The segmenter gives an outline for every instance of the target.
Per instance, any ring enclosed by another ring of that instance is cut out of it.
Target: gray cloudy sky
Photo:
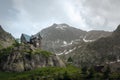
[[[18,37],[23,33],[30,34],[28,35],[34,34],[38,32],[42,29],[51,25],[54,23],[66,23],[77,28],[85,30],[107,30],[111,31],[115,29],[120,22],[120,0],[0,0],[0,23],[3,27],[6,30],[11,33],[14,37]]]

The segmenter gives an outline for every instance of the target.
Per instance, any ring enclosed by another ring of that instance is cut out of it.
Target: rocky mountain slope
[[[114,32],[113,32],[111,36],[105,38],[101,38],[98,40],[94,42],[89,45],[88,44],[88,48],[89,48],[96,51],[97,52],[104,56],[104,55],[108,55],[110,57],[105,58],[108,60],[113,61],[117,60],[116,61],[119,59],[120,59],[120,53],[119,55],[120,50],[119,46],[120,48],[120,24]]]
[[[53,52],[59,55],[63,53],[67,53],[72,50],[76,48],[74,47],[72,47],[76,44],[82,42],[91,42],[96,40],[102,37],[105,37],[110,35],[111,33],[112,32],[102,31],[89,31],[89,32],[78,29],[73,27],[66,24],[53,24],[53,25],[45,29],[44,29],[40,32],[38,34],[40,33],[43,39],[42,40],[42,48],[49,51]]]
[[[70,56],[73,60],[73,64],[77,66],[81,66],[85,65],[83,66],[98,65],[103,65],[107,64],[111,65],[111,67],[113,67],[114,65],[114,69],[112,68],[114,71],[115,68],[116,71],[119,70],[120,65],[119,67],[118,65],[120,62],[120,24],[117,28],[110,36],[101,38],[93,42],[89,43],[87,43],[83,42],[81,46],[80,42],[79,45],[76,45],[76,49],[74,50],[70,53],[65,55],[65,54],[60,56],[62,57],[62,58],[67,60]],[[118,66],[115,66],[116,64]]]
[[[12,35],[9,33],[3,30],[2,26],[0,24],[0,48],[4,48],[12,45],[15,41]]]
[[[96,40],[102,37],[105,37],[111,35],[111,32],[99,30],[90,30],[92,31],[88,31],[88,32],[85,37],[86,37],[86,40]]]

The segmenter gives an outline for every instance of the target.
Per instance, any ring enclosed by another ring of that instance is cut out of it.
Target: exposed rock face
[[[12,45],[15,41],[15,40],[12,35],[7,32],[3,30],[2,26],[0,24],[0,48],[4,48]]]
[[[43,49],[53,52],[57,54],[60,54],[66,52],[67,49],[68,51],[74,48],[75,47],[71,48],[69,48],[75,44],[73,43],[80,42],[88,42],[92,41],[91,42],[96,40],[102,37],[105,37],[110,35],[111,33],[112,32],[103,31],[99,31],[93,30],[95,31],[89,31],[89,32],[78,29],[66,24],[54,24],[49,27],[44,29],[40,32],[39,33],[41,34],[42,38],[42,49]]]
[[[42,49],[47,50],[53,52],[57,54],[58,53],[62,53],[60,52],[65,50],[66,49],[61,46],[67,44],[65,45],[70,44],[71,44],[71,42],[75,40],[81,38],[79,37],[83,38],[85,36],[86,32],[87,31],[83,31],[79,29],[72,27],[66,24],[53,24],[53,25],[47,28],[42,30],[40,33],[42,37]],[[62,51],[61,49],[62,47]]]
[[[120,58],[119,54],[120,50],[120,26],[118,26],[116,30],[113,32],[111,36],[105,38],[101,38],[98,40],[90,44],[88,47],[89,48],[93,50],[94,50],[102,55],[102,56],[107,55],[112,56],[112,59],[113,57],[116,61],[118,56],[118,58]]]
[[[31,53],[33,51],[29,51],[32,49],[26,47],[21,46],[13,48],[12,52],[6,55],[3,55],[0,59],[0,69],[4,71],[8,71],[19,72],[30,70],[31,70],[42,67],[52,66],[65,67],[65,65],[59,58],[59,57],[54,54],[50,54],[49,56],[45,56],[42,52],[40,53],[35,54]]]
[[[84,44],[80,46],[79,44],[78,47],[76,45],[76,49],[70,54],[75,54],[73,55],[72,55],[73,63],[74,64],[77,66],[83,66],[98,65],[110,64],[110,66],[113,72],[115,70],[113,69],[115,66],[112,66],[113,62],[116,66],[117,65],[117,67],[120,67],[119,63],[120,65],[120,26],[118,26],[116,30],[112,33],[113,34],[107,37],[101,38],[91,43],[86,43],[88,44],[84,43]],[[118,70],[120,71],[119,68]],[[67,56],[69,56],[68,54]]]

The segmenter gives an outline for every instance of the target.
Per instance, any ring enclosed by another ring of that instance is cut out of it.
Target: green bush
[[[4,48],[0,50],[0,57],[4,56],[2,55],[7,55],[11,53],[13,49],[13,46],[9,46],[11,47]]]
[[[3,47],[0,43],[0,49],[4,48]]]
[[[68,62],[73,62],[73,60],[70,56],[67,61]]]
[[[109,66],[109,64],[103,74],[103,79],[109,79],[111,71]]]
[[[70,75],[74,76],[73,75],[75,72],[77,74],[78,69],[74,67],[70,66],[65,67],[67,68],[53,67],[48,67],[40,68],[33,70],[24,72],[16,73],[18,72],[11,73],[13,72],[0,72],[0,80],[37,80],[39,78],[41,80],[66,80],[67,79],[72,80],[72,77]]]
[[[53,54],[50,52],[38,49],[35,50],[31,53],[36,54],[40,54],[44,56],[44,57],[48,57]]]
[[[22,72],[19,73],[15,72],[11,73],[13,72],[0,72],[0,80],[103,80],[106,78],[103,79],[102,76],[105,74],[101,72],[102,73],[94,72],[92,68],[89,70],[88,69],[88,74],[83,74],[81,73],[81,69],[79,68],[74,67],[74,66],[69,65],[64,68],[56,67],[49,67],[39,68],[34,70]],[[120,78],[120,74],[118,73],[112,73],[109,75],[109,79],[114,80],[119,80]],[[109,72],[108,70],[107,72]],[[88,76],[89,74],[89,78]]]
[[[13,44],[14,47],[16,47],[20,46],[20,44],[16,39],[15,42]]]

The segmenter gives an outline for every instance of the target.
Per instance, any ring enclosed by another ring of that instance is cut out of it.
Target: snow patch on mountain
[[[64,53],[58,53],[60,54],[55,54],[58,55],[62,55]]]
[[[117,62],[120,62],[120,59],[117,59]]]
[[[65,41],[63,41],[63,44],[66,45],[68,43]]]
[[[65,54],[69,54],[70,53],[76,49],[76,46],[75,48],[68,50],[70,51],[65,52]]]
[[[68,54],[72,52],[77,48],[75,46],[74,48],[67,51],[68,50],[64,50],[64,52],[57,54],[56,55]]]
[[[84,42],[92,42],[96,40],[86,40],[86,35],[83,39]]]
[[[60,25],[55,28],[57,29],[66,30],[67,26],[64,26]]]
[[[55,55],[60,55],[64,54],[67,50],[64,50],[64,51],[58,54]]]
[[[72,45],[74,41],[73,40],[69,43],[68,43],[65,41],[63,41],[63,45],[60,46],[63,47],[67,46]]]

